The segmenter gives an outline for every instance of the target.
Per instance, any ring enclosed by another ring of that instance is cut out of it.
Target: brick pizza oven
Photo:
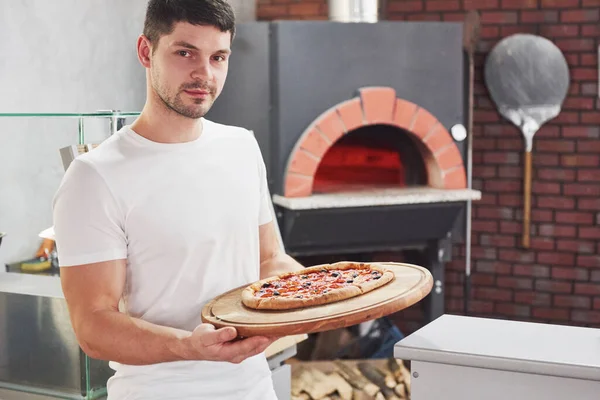
[[[479,200],[481,193],[467,188],[465,125],[466,110],[462,42],[462,25],[458,23],[418,23],[383,21],[376,23],[341,23],[330,21],[278,21],[241,23],[234,43],[228,79],[223,93],[207,117],[219,122],[243,126],[253,130],[260,144],[268,171],[270,190],[286,249],[294,257],[332,256],[338,259],[355,258],[357,254],[379,254],[409,249],[421,252],[435,279],[434,290],[427,300],[430,320],[444,312],[444,262],[451,260],[451,244],[464,235],[464,211],[467,200]]]
[[[291,153],[285,171],[283,193],[285,197],[305,197],[317,193],[335,192],[346,189],[351,191],[370,189],[374,187],[400,188],[412,185],[426,186],[439,189],[463,189],[467,187],[464,163],[458,148],[447,129],[427,110],[407,100],[397,97],[395,89],[390,87],[368,87],[358,89],[356,96],[342,102],[323,112],[301,135]]]

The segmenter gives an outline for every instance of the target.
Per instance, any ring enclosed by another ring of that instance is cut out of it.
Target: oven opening
[[[329,193],[394,188],[402,188],[429,185],[423,146],[419,146],[420,142],[414,139],[409,132],[394,126],[380,124],[360,127],[341,137],[329,148],[321,160],[314,175],[313,188],[313,193]]]

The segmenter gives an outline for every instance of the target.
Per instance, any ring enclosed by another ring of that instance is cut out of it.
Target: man
[[[270,211],[265,166],[255,138],[248,130],[215,123],[204,118],[224,86],[235,28],[233,11],[225,0],[149,0],[143,34],[137,41],[137,56],[146,69],[147,101],[138,119],[102,143],[98,148],[77,158],[69,167],[54,200],[54,223],[62,285],[76,336],[83,350],[91,357],[108,360],[116,372],[107,384],[109,400],[158,399],[275,400],[275,394],[264,351],[275,338],[257,337],[239,339],[234,328],[217,329],[200,321],[201,308],[212,298],[229,290],[281,272],[303,268],[280,250]]]

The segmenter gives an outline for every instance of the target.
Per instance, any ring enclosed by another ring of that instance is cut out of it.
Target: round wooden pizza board
[[[394,272],[394,279],[383,286],[359,296],[328,304],[300,309],[280,311],[266,310],[257,310],[246,307],[241,301],[241,293],[247,285],[227,292],[215,298],[204,306],[201,315],[203,322],[212,324],[217,328],[231,326],[236,328],[239,336],[247,337],[256,335],[283,336],[324,331],[345,327],[376,319],[399,311],[416,303],[429,294],[433,285],[432,274],[426,269],[416,265],[401,263],[371,263],[388,269]]]

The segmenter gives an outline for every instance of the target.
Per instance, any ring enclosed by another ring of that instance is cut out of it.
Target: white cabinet
[[[395,344],[394,357],[411,361],[411,378],[412,400],[467,400],[474,399],[497,400],[541,400],[554,399],[595,400],[600,399],[600,330],[590,328],[449,315],[444,315]]]

